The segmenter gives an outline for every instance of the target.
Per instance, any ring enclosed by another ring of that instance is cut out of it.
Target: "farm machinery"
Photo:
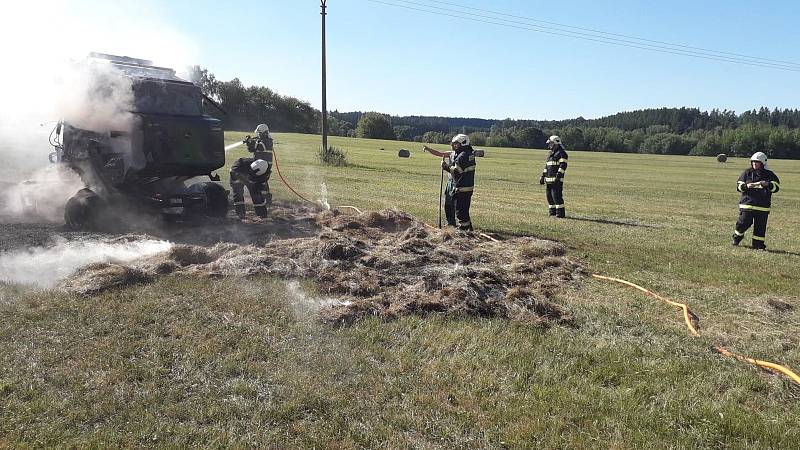
[[[68,167],[80,176],[85,186],[67,201],[64,214],[66,225],[73,229],[91,228],[128,217],[138,217],[144,214],[161,218],[169,223],[199,217],[225,217],[229,211],[228,192],[217,182],[220,178],[213,173],[225,165],[225,154],[222,122],[206,113],[207,104],[221,109],[213,100],[204,95],[199,87],[176,76],[174,69],[154,66],[150,61],[112,55],[92,53],[86,61],[95,81],[89,84],[87,96],[90,100],[81,111],[60,121],[50,137],[56,151],[50,154],[50,161]],[[118,109],[110,112],[102,102],[114,101]],[[208,177],[208,181],[197,182],[197,177]],[[99,106],[94,103],[97,98],[101,101]]]

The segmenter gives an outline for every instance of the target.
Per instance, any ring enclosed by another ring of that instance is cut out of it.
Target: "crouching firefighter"
[[[743,239],[747,230],[753,225],[752,248],[756,250],[766,250],[765,240],[767,225],[771,204],[772,194],[778,192],[780,188],[780,182],[777,176],[768,169],[767,156],[762,152],[757,152],[751,156],[751,166],[742,173],[737,182],[737,191],[741,192],[739,204],[739,218],[735,226],[732,242],[733,246],[738,246]]]
[[[546,194],[549,210],[549,216],[560,218],[565,218],[565,206],[563,198],[563,181],[568,163],[568,156],[565,150],[560,137],[553,135],[546,142],[550,150],[539,182],[541,186],[546,184]]]
[[[453,151],[450,158],[442,160],[441,169],[450,174],[448,185],[448,191],[445,202],[445,210],[449,224],[453,215],[458,219],[458,228],[465,231],[473,231],[470,213],[471,200],[474,188],[474,181],[476,164],[473,149],[470,145],[468,136],[464,134],[458,134],[451,140],[451,147]]]
[[[230,173],[230,182],[233,193],[234,208],[239,219],[244,219],[245,215],[244,188],[246,187],[249,192],[254,208],[255,213],[259,216],[263,218],[267,216],[267,204],[271,203],[272,196],[268,189],[267,183],[272,165],[263,159],[245,158],[238,158],[232,166]]]

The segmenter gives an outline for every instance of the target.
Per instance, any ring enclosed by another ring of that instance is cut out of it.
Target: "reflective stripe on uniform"
[[[546,177],[545,180],[547,182],[554,182],[558,179],[555,177]]]
[[[556,209],[556,205],[549,205],[549,209]]]
[[[474,189],[474,187],[458,187],[460,188],[456,188],[456,192],[472,192]]]
[[[462,172],[466,173],[469,172],[474,172],[475,170],[475,166],[470,166],[463,170]]]
[[[773,182],[775,181],[771,182],[771,187],[770,189],[772,193],[777,192],[780,187],[780,184],[777,182]]]
[[[760,241],[765,241],[765,237],[764,237],[753,235],[752,238],[753,240]]]
[[[740,233],[738,230],[734,229],[734,235],[739,236],[737,237],[741,237],[745,235],[744,233]]]
[[[241,206],[245,205],[245,202],[234,202],[234,206]]]
[[[557,209],[564,209],[565,207],[564,203],[559,205],[555,205],[554,208]]]
[[[569,161],[565,158],[560,158],[562,159],[559,159],[558,163],[565,163]]]
[[[765,212],[769,212],[771,208],[762,207],[751,205],[740,204],[739,207],[741,209],[751,210]]]
[[[237,180],[233,180],[229,183],[232,185],[238,185],[245,184],[241,181]]]
[[[742,192],[746,183],[743,181],[738,181],[737,184],[737,190],[740,192]]]
[[[459,226],[462,227],[471,226],[471,221],[466,221],[468,222],[459,222]]]
[[[565,172],[565,169],[561,168],[559,168],[558,172],[562,174],[566,173]]]
[[[546,164],[548,166],[552,166],[559,165],[559,162],[555,161],[547,161]]]
[[[258,204],[254,203],[253,206],[255,207],[259,207],[266,206],[266,200],[265,202],[257,203]]]

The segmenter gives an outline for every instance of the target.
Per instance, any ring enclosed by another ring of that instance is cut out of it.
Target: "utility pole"
[[[328,135],[327,114],[326,85],[326,6],[327,0],[320,0],[321,4],[322,30],[322,143],[323,151],[327,151],[328,147],[327,142]]]

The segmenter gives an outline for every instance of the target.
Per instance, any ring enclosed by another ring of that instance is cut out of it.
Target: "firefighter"
[[[550,150],[539,183],[541,185],[546,185],[546,194],[549,210],[550,217],[565,218],[565,207],[563,197],[563,180],[567,167],[568,155],[559,136],[553,135],[546,142]]]
[[[441,164],[442,170],[450,174],[451,179],[449,183],[452,201],[452,208],[458,221],[458,229],[471,232],[473,228],[469,212],[474,188],[474,181],[476,164],[473,149],[470,145],[468,136],[464,134],[458,134],[451,139],[452,157],[451,161],[444,159]]]
[[[266,160],[251,158],[238,158],[232,166],[230,173],[230,182],[233,193],[234,207],[236,213],[240,220],[245,218],[244,188],[246,187],[249,192],[254,208],[256,214],[264,219],[267,215],[266,205],[270,203],[272,198],[271,194],[268,190],[267,183],[269,171],[271,166]]]
[[[448,226],[457,227],[454,203],[452,194],[453,190],[452,184],[453,180],[452,174],[448,173],[448,180],[444,192],[444,208],[446,220]],[[435,156],[442,158],[443,162],[446,162],[448,166],[451,165],[455,157],[455,151],[443,152],[438,151],[427,146],[423,146],[423,149]]]
[[[265,196],[270,204],[272,197],[268,182],[271,175],[273,163],[273,139],[271,134],[267,125],[262,123],[257,126],[254,132],[255,138],[247,136],[244,141],[249,152],[253,154],[253,160],[264,160],[268,165],[266,173],[266,181],[262,184],[266,193]]]
[[[772,195],[780,190],[780,182],[777,176],[768,169],[767,156],[762,152],[757,152],[751,156],[751,167],[745,170],[740,176],[737,182],[737,191],[741,192],[739,204],[739,218],[735,226],[732,242],[733,246],[738,246],[743,239],[746,231],[753,225],[752,248],[756,250],[766,250],[765,242],[767,223],[770,211]]]
[[[273,139],[271,134],[267,125],[262,123],[257,126],[254,133],[257,136],[254,138],[247,136],[244,141],[247,146],[249,152],[253,153],[255,159],[261,159],[267,162],[271,165],[273,162]]]

